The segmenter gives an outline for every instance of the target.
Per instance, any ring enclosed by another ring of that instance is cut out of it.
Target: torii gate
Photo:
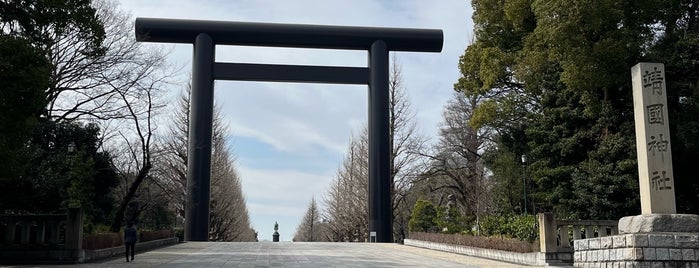
[[[184,239],[188,241],[208,241],[213,104],[213,83],[215,79],[224,80],[351,84],[368,84],[369,116],[369,229],[372,242],[392,242],[392,209],[390,177],[390,160],[391,146],[389,136],[389,51],[441,52],[443,42],[443,30],[394,28],[360,27],[235,22],[146,18],[137,18],[135,23],[136,39],[143,42],[193,43],[192,90],[190,104],[188,150],[186,215]],[[225,63],[214,62],[215,45],[229,45],[362,50],[368,50],[368,67],[342,67]]]

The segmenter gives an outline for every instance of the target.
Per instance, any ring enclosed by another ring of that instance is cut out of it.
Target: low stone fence
[[[76,263],[111,257],[124,254],[124,246],[98,250],[83,250],[83,215],[81,209],[69,209],[67,214],[51,215],[45,214],[23,215],[0,215],[0,264],[51,264]],[[178,237],[136,243],[136,251],[141,252],[159,247],[178,243]]]
[[[478,248],[456,245],[409,239],[404,239],[404,245],[405,245],[430,249],[460,254],[470,256],[484,258],[501,261],[524,265],[537,266],[541,266],[546,265],[544,254],[540,252],[524,253],[520,253],[497,250]]]
[[[27,262],[38,263],[75,263],[82,257],[82,233],[83,215],[81,209],[69,209],[67,214],[51,215],[45,214],[23,215],[0,215],[0,259],[0,263],[23,263]]]
[[[114,256],[124,257],[125,251],[124,246],[95,250],[85,250],[84,258],[83,262],[87,262],[102,259],[116,257]],[[136,243],[135,252],[143,252],[151,250],[157,248],[170,245],[176,244],[180,241],[177,237],[163,239]]]
[[[617,221],[609,220],[557,220],[554,213],[538,213],[540,244],[540,251],[545,254],[546,263],[550,265],[572,265],[573,261],[573,242],[584,238],[605,237],[612,235],[618,234],[618,225]]]

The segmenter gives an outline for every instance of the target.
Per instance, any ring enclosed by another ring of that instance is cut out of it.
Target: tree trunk
[[[110,228],[110,232],[120,232],[121,228],[124,218],[124,214],[129,202],[133,199],[140,185],[147,176],[152,166],[149,162],[141,168],[138,173],[136,178],[129,188],[129,189],[126,195],[122,200],[116,213],[115,218]]]

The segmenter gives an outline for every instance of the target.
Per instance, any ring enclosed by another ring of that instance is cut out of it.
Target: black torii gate
[[[189,124],[185,234],[185,241],[208,241],[213,104],[213,83],[215,79],[222,80],[354,84],[368,84],[369,116],[369,231],[373,242],[392,242],[392,209],[390,177],[389,100],[389,51],[441,52],[444,35],[441,30],[367,27],[356,27],[236,22],[144,18],[137,18],[135,23],[136,41],[193,44],[193,61]],[[368,67],[341,67],[227,63],[214,62],[215,45],[230,45],[364,50],[368,50]]]

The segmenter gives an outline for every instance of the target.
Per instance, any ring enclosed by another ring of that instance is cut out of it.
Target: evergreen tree
[[[489,127],[495,130],[493,138],[499,145],[490,152],[489,166],[496,177],[513,176],[512,168],[504,168],[505,158],[517,160],[521,155],[527,155],[526,172],[531,201],[527,203],[530,211],[554,211],[567,217],[612,219],[639,213],[633,108],[629,68],[641,61],[668,61],[668,89],[672,125],[689,116],[696,104],[696,72],[691,59],[696,59],[696,26],[697,4],[690,1],[665,2],[652,0],[635,1],[601,0],[593,3],[558,0],[545,2],[527,0],[515,1],[473,0],[476,40],[466,50],[459,63],[462,75],[454,88],[468,96],[482,96],[470,124],[477,128]],[[684,159],[696,159],[696,155],[685,150],[695,145],[695,131],[676,124],[670,133],[678,139],[678,153]],[[690,182],[684,170],[687,163],[675,161],[677,183],[687,190],[697,186],[697,182]],[[683,196],[696,198],[696,192],[682,191]],[[694,205],[680,204],[680,208],[693,209]],[[690,127],[697,120],[690,119]],[[518,162],[509,160],[512,166]]]
[[[416,202],[414,207],[412,213],[409,223],[409,228],[411,232],[439,232],[438,227],[436,221],[437,216],[437,212],[435,207],[430,201],[421,199]]]

